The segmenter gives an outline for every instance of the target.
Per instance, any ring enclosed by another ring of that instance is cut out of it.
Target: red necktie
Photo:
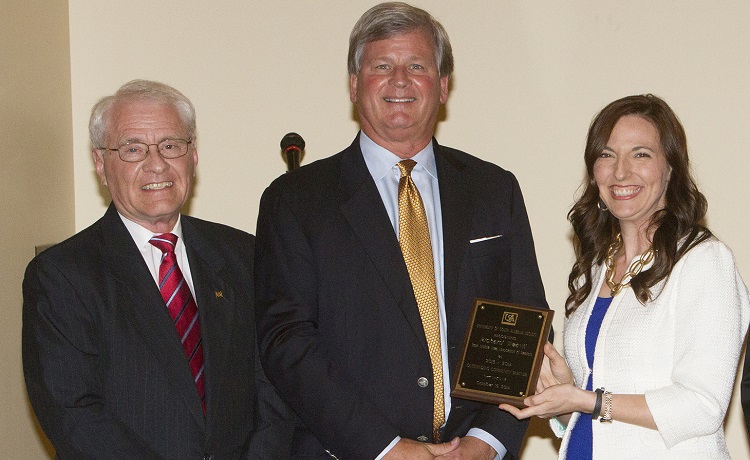
[[[154,246],[161,250],[163,254],[159,270],[159,288],[183,346],[195,383],[202,405],[205,414],[206,409],[204,380],[204,359],[200,325],[197,306],[177,262],[176,256],[174,252],[178,237],[170,232],[152,237],[149,242]]]

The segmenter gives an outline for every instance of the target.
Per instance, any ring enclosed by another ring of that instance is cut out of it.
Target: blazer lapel
[[[433,140],[438,177],[442,215],[444,262],[444,288],[446,315],[448,319],[449,337],[456,337],[461,341],[465,333],[464,327],[468,316],[467,311],[463,308],[457,308],[458,299],[457,294],[459,279],[466,255],[469,249],[470,230],[472,213],[471,204],[472,202],[468,185],[473,178],[466,176],[464,171],[465,165],[448,151],[442,148]],[[449,346],[449,362],[456,362],[458,350]]]
[[[187,251],[200,317],[205,359],[204,364],[207,403],[206,426],[206,437],[210,440],[213,425],[212,421],[216,418],[217,410],[221,410],[224,394],[220,389],[225,387],[222,378],[228,374],[224,369],[232,364],[227,361],[233,329],[235,309],[231,307],[244,300],[237,300],[231,284],[222,275],[225,261],[200,234],[187,216],[182,216],[183,236]]]
[[[341,211],[369,256],[392,295],[398,304],[416,336],[420,338],[424,351],[428,353],[426,338],[412,289],[408,273],[399,244],[381,197],[365,163],[359,145],[359,136],[342,155],[340,187],[347,197],[341,207]]]
[[[161,361],[164,373],[177,392],[183,399],[200,427],[204,429],[205,421],[190,369],[185,358],[184,351],[160,293],[137,247],[112,204],[103,218],[104,237],[104,253],[108,261],[108,268],[118,285],[113,293],[116,302],[132,319],[133,323],[142,336],[144,342],[152,351],[157,360]]]

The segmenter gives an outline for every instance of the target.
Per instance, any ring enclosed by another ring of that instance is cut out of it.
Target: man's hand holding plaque
[[[550,332],[554,311],[481,299],[477,299],[469,322],[462,356],[458,367],[456,381],[450,396],[495,404],[510,404],[517,407],[524,407],[523,399],[535,393],[540,370],[544,356],[544,347]]]

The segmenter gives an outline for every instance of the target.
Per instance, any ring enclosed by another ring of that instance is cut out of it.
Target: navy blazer
[[[743,369],[740,386],[740,392],[741,404],[743,411],[747,433],[750,437],[750,350],[745,349],[745,355]]]
[[[286,174],[274,181],[263,194],[258,221],[256,252],[256,284],[261,358],[269,378],[299,417],[292,448],[292,457],[375,458],[396,436],[431,439],[433,402],[432,378],[425,389],[418,385],[419,378],[432,376],[431,364],[422,324],[399,244],[380,196],[366,166],[357,139],[344,151]],[[524,203],[515,176],[497,166],[434,142],[443,220],[444,279],[449,367],[455,371],[474,299],[480,297],[547,308]],[[454,398],[443,439],[465,435],[472,426],[484,429],[503,443],[513,457],[518,454],[527,424],[491,405]],[[470,244],[470,240],[498,235],[502,236]]]
[[[158,289],[140,253],[113,205],[104,216],[90,227],[40,254],[29,264],[24,281],[23,336],[23,365],[29,397],[40,423],[56,449],[59,458],[149,458],[184,459],[287,458],[291,429],[286,408],[265,378],[257,358],[254,323],[252,269],[253,235],[225,226],[182,215],[182,228],[200,315],[205,358],[207,412],[205,417],[180,340]]]

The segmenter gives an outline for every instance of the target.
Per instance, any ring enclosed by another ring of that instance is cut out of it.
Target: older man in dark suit
[[[361,130],[351,146],[338,154],[284,175],[271,184],[262,197],[257,233],[256,269],[261,357],[270,380],[299,417],[292,447],[292,458],[390,459],[455,458],[517,457],[526,426],[493,405],[450,397],[450,387],[474,298],[483,297],[547,308],[527,216],[518,183],[511,173],[463,152],[439,145],[433,138],[440,105],[447,101],[449,77],[453,66],[451,47],[443,27],[426,12],[402,3],[385,3],[366,11],[351,33],[349,53],[350,96],[357,109]]]
[[[253,304],[253,237],[242,231],[179,214],[191,189],[198,157],[195,145],[195,111],[189,100],[174,88],[155,82],[134,80],[94,105],[90,125],[93,158],[100,181],[109,189],[113,203],[101,219],[73,237],[43,252],[30,263],[24,280],[23,361],[28,392],[39,421],[55,447],[59,458],[272,459],[288,457],[290,427],[285,406],[265,379],[257,358]]]

